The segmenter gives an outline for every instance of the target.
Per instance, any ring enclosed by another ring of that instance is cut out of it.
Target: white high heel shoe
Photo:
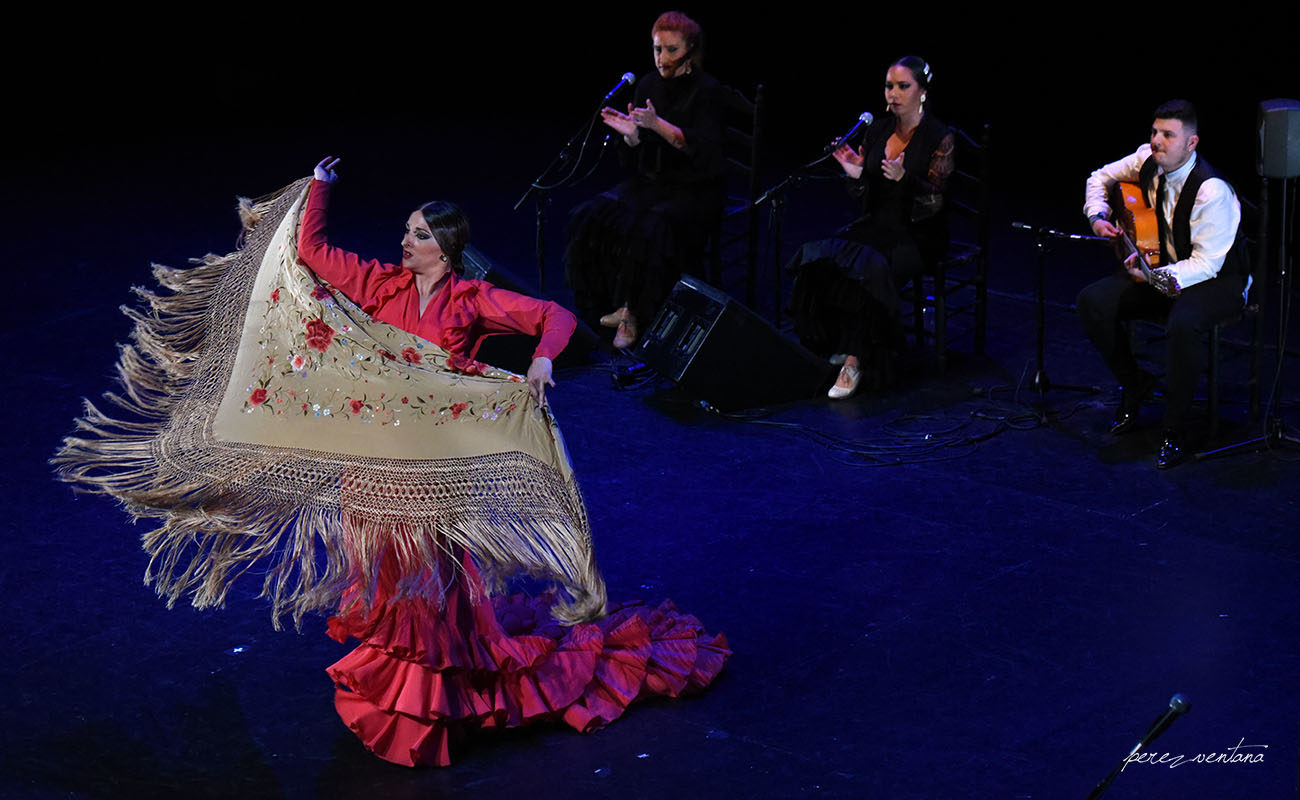
[[[862,374],[860,368],[846,363],[841,369],[840,374],[836,382],[828,391],[828,397],[831,399],[843,399],[852,395],[858,387]],[[851,385],[844,387],[839,385],[839,377],[846,377]]]

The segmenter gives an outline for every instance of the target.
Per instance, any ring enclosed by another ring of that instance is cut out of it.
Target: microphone
[[[624,86],[631,86],[635,83],[636,77],[632,72],[625,72],[621,77],[618,82],[603,98],[602,103],[606,103],[624,88]]]
[[[862,127],[871,125],[874,119],[873,115],[869,112],[865,112],[860,115],[852,128],[843,136],[835,140],[825,148],[825,152],[829,152],[837,148],[842,144],[848,142],[853,136],[859,132]]]
[[[1176,718],[1190,709],[1190,703],[1183,694],[1177,693],[1170,699],[1168,708],[1159,716],[1148,731],[1129,753],[1116,766],[1089,794],[1086,800],[1098,800],[1127,765],[1169,727]]]
[[[1171,697],[1168,708],[1156,720],[1146,734],[1137,744],[1130,753],[1130,757],[1142,751],[1166,730],[1176,718],[1190,709],[1190,704],[1185,695],[1178,693]]]

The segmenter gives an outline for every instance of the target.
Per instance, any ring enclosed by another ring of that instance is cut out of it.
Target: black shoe
[[[1122,387],[1121,400],[1116,412],[1109,430],[1112,435],[1121,435],[1129,432],[1137,427],[1142,404],[1150,398],[1156,385],[1156,378],[1147,372],[1141,371],[1131,385]]]
[[[1156,467],[1161,470],[1168,469],[1177,465],[1185,460],[1188,454],[1184,449],[1181,436],[1174,430],[1166,430],[1164,434],[1162,444],[1156,460]]]

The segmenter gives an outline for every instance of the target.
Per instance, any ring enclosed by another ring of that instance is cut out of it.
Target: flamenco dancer
[[[186,270],[155,269],[169,296],[149,293],[119,367],[126,393],[106,396],[137,420],[114,420],[91,404],[55,460],[63,479],[119,498],[133,515],[160,521],[142,540],[151,559],[146,578],[171,605],[185,596],[198,608],[220,605],[233,579],[255,565],[266,573],[262,594],[270,599],[275,627],[288,614],[298,626],[311,611],[337,610],[327,626],[332,637],[361,644],[329,669],[339,716],[374,754],[397,764],[449,765],[453,742],[474,730],[559,720],[584,733],[605,726],[643,696],[677,696],[708,686],[730,656],[725,637],[707,635],[698,621],[671,605],[609,607],[592,551],[586,512],[546,399],[552,359],[563,350],[576,323],[560,306],[459,277],[469,224],[456,205],[425,203],[407,218],[400,265],[365,259],[329,245],[325,222],[338,159],[327,158],[305,179],[254,205],[246,202],[243,249]],[[507,331],[539,337],[528,375],[524,379],[474,360],[482,337]],[[503,580],[521,572],[552,579],[558,587],[536,597],[502,595]]]

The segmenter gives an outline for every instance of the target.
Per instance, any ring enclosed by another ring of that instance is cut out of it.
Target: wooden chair
[[[948,252],[931,271],[914,280],[902,293],[902,299],[912,305],[912,321],[907,329],[920,345],[932,339],[940,372],[946,368],[948,349],[954,337],[949,330],[949,321],[969,316],[973,323],[959,335],[972,334],[974,353],[983,354],[985,350],[987,325],[987,276],[989,256],[991,198],[989,172],[990,127],[985,123],[977,140],[961,129],[954,128],[956,170],[951,177],[947,196],[951,241]],[[927,308],[932,311],[932,323],[927,321]]]
[[[1256,237],[1246,236],[1245,240],[1252,266],[1252,273],[1243,297],[1242,309],[1230,318],[1212,326],[1206,335],[1207,355],[1206,375],[1207,379],[1206,408],[1209,425],[1209,440],[1213,441],[1218,432],[1220,421],[1220,388],[1223,356],[1224,332],[1245,323],[1250,325],[1249,343],[1245,347],[1251,358],[1246,386],[1249,393],[1249,418],[1253,422],[1258,419],[1260,411],[1260,356],[1261,332],[1260,317],[1261,299],[1265,282],[1259,259],[1259,242],[1264,241],[1263,217],[1255,204],[1238,195],[1242,209],[1242,230],[1258,229]],[[1138,319],[1134,322],[1157,327],[1159,330],[1141,338],[1141,344],[1149,345],[1165,339],[1163,323]],[[1137,337],[1137,328],[1130,324],[1130,337]]]
[[[725,106],[723,150],[727,160],[728,195],[722,216],[706,241],[705,261],[708,283],[723,289],[727,270],[738,266],[744,268],[745,302],[751,309],[755,305],[758,261],[759,212],[754,205],[759,189],[758,179],[762,137],[763,111],[765,102],[763,85],[759,84],[752,101],[742,93],[730,87],[724,87]]]
[[[1220,395],[1219,391],[1223,332],[1243,322],[1249,322],[1251,326],[1251,337],[1250,350],[1251,364],[1247,383],[1249,394],[1249,415],[1252,422],[1258,419],[1260,410],[1259,367],[1260,305],[1258,297],[1258,281],[1253,281],[1247,290],[1242,311],[1234,318],[1214,325],[1208,334],[1207,383],[1207,413],[1209,417],[1209,437],[1212,442],[1217,435],[1220,419]]]
[[[1258,345],[1259,337],[1259,280],[1254,280],[1243,297],[1243,308],[1230,318],[1212,326],[1206,335],[1207,357],[1205,373],[1207,378],[1206,401],[1209,440],[1213,441],[1219,430],[1221,401],[1220,390],[1225,332],[1245,322],[1251,325],[1250,342],[1246,347],[1251,353],[1251,363],[1246,383],[1249,393],[1249,411],[1252,422],[1258,418],[1260,401]],[[1159,372],[1161,356],[1150,351],[1152,347],[1164,341],[1166,337],[1163,322],[1141,319],[1129,323],[1129,335],[1134,340],[1134,354],[1142,361],[1149,363],[1154,371]]]

